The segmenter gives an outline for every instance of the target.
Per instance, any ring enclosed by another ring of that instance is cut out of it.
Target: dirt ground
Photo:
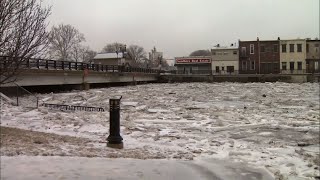
[[[32,131],[15,128],[5,127],[0,127],[1,137],[1,156],[14,156],[18,155],[37,156],[68,156],[91,157],[124,158],[147,159],[156,159],[165,158],[165,156],[159,153],[150,153],[148,150],[135,148],[136,149],[125,149],[117,150],[106,147],[106,142],[95,142],[91,140],[85,138],[81,138],[68,136],[64,136],[55,134]],[[98,143],[99,147],[95,147]]]

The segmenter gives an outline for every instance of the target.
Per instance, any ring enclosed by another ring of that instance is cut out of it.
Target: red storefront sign
[[[200,58],[193,58],[195,59],[191,58],[183,58],[179,59],[176,59],[176,63],[178,64],[189,63],[211,63],[211,59],[207,58],[203,58],[199,59]]]

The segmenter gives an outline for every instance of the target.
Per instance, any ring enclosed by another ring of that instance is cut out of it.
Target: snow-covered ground
[[[1,171],[0,178],[8,180],[37,180],[41,179],[50,180],[62,179],[75,180],[114,180],[112,179],[122,180],[207,180],[274,180],[273,175],[264,168],[258,167],[251,167],[244,163],[236,163],[213,159],[197,160],[191,161],[179,160],[153,159],[143,160],[127,158],[89,158],[83,157],[31,156],[17,156],[13,157],[1,157]]]
[[[82,105],[103,107],[108,110],[109,98],[121,95],[121,131],[124,142],[125,149],[144,149],[160,158],[195,159],[204,159],[208,158],[227,159],[239,162],[246,162],[258,166],[263,166],[280,178],[287,179],[308,179],[319,175],[320,155],[319,148],[319,84],[314,83],[294,84],[276,82],[278,83],[193,83],[171,84],[151,84],[135,86],[105,88],[86,91],[73,91],[68,93],[50,94],[39,94],[41,102],[74,105]],[[33,110],[12,106],[2,102],[1,107],[1,126],[15,127],[37,131],[88,138],[94,141],[90,144],[97,148],[106,149],[105,140],[108,134],[109,124],[109,111],[103,112],[63,112],[42,107]],[[142,155],[136,158],[149,158]]]

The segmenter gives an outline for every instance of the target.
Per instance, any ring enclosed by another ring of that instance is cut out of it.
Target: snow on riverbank
[[[184,159],[203,158],[227,158],[236,161],[245,161],[255,165],[264,166],[279,177],[298,178],[302,179],[319,175],[318,169],[320,164],[319,153],[319,85],[315,83],[294,84],[280,83],[185,83],[181,84],[151,84],[135,86],[94,89],[87,91],[73,91],[68,93],[50,94],[42,94],[38,96],[46,103],[55,103],[73,105],[83,105],[103,107],[108,109],[109,98],[122,95],[121,116],[121,129],[124,140],[125,148],[132,148],[143,147],[154,153],[162,152],[168,158],[180,158]],[[105,141],[108,131],[109,116],[108,112],[64,112],[52,110],[42,107],[31,111],[5,104],[1,104],[1,125],[52,133],[88,138],[97,141]],[[105,146],[96,142],[95,146],[105,148]]]

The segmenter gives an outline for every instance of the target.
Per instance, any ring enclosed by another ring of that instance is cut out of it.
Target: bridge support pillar
[[[82,90],[89,90],[90,88],[90,84],[85,82],[85,83],[82,84],[81,87],[82,85]]]

